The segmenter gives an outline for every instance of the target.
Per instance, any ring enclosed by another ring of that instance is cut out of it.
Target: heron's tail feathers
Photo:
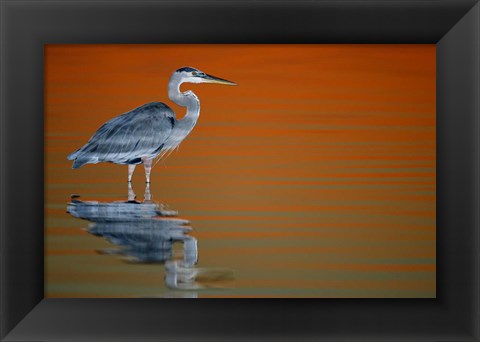
[[[67,159],[70,160],[74,160],[74,162],[72,166],[72,169],[77,169],[79,168],[88,162],[87,158],[81,156],[82,148],[79,149],[67,156]]]
[[[72,160],[76,159],[80,152],[81,152],[81,148],[79,149],[67,156],[67,158],[68,160]]]
[[[84,165],[85,164],[98,162],[98,158],[91,158],[93,157],[87,154],[81,152],[83,152],[82,150],[78,150],[67,157],[67,159],[72,160],[74,160],[72,167],[73,169],[77,169]]]
[[[73,165],[72,164],[72,169],[77,169],[86,164],[89,162],[89,159],[83,158],[77,158],[76,160],[75,158]]]
[[[97,145],[87,144],[82,147],[69,155],[67,157],[68,160],[74,160],[74,162],[72,168],[75,169],[79,168],[85,164],[90,163],[97,163],[98,161],[98,156],[94,153],[97,149]]]
[[[81,155],[82,149],[81,147],[80,149],[79,149],[67,156],[67,159],[70,160],[74,160],[74,162],[72,166],[72,169],[77,169],[84,165],[87,161],[86,162],[85,158],[81,158],[80,153]]]

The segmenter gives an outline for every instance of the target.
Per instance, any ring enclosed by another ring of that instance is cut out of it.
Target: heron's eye
[[[193,77],[194,76],[197,76],[198,73],[194,71],[195,72],[192,72]]]

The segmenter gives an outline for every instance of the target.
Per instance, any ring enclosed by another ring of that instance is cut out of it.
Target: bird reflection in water
[[[101,237],[120,248],[102,250],[103,253],[122,255],[129,263],[165,263],[165,285],[171,289],[188,290],[196,290],[214,287],[211,282],[215,281],[232,279],[232,272],[227,269],[213,269],[196,267],[198,260],[197,240],[188,234],[192,229],[188,221],[178,217],[178,212],[171,210],[166,206],[153,202],[149,184],[147,183],[143,202],[138,202],[130,182],[128,188],[128,200],[111,202],[83,201],[76,195],[72,196],[71,201],[67,206],[67,212],[74,217],[92,222],[88,229],[89,234]],[[183,258],[179,260],[175,258],[173,247],[176,242],[183,243]],[[198,278],[204,280],[199,282]]]

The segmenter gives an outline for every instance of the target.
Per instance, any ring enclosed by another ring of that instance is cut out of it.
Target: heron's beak
[[[208,74],[204,74],[206,75],[201,78],[203,78],[205,83],[212,83],[228,85],[237,85],[236,83],[220,78]]]

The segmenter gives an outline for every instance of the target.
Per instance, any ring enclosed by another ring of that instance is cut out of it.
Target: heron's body
[[[101,126],[84,146],[70,155],[68,159],[74,159],[73,168],[76,169],[88,163],[93,164],[101,162],[112,162],[118,164],[126,164],[133,165],[142,164],[142,159],[152,159],[158,156],[164,149],[167,138],[171,135],[177,121],[174,112],[165,104],[158,102],[153,102],[141,106],[126,113],[114,118]]]
[[[104,124],[99,128],[85,145],[68,156],[68,160],[74,160],[73,168],[76,169],[86,164],[95,164],[101,162],[109,162],[129,165],[129,176],[127,180],[131,181],[135,165],[143,163],[145,167],[147,182],[149,182],[153,159],[165,156],[178,146],[182,142],[195,126],[200,113],[200,101],[192,91],[180,92],[180,85],[185,82],[198,83],[208,83],[235,84],[228,81],[205,74],[194,68],[186,67],[177,70],[171,76],[168,88],[169,98],[178,105],[186,107],[187,111],[185,115],[181,120],[177,120],[174,111],[165,104],[160,102],[150,102],[114,118]]]

